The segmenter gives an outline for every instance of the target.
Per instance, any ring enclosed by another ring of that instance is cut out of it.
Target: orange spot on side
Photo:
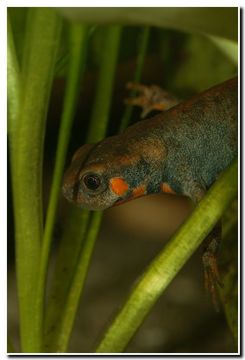
[[[174,190],[169,186],[170,185],[166,183],[162,183],[161,186],[162,193],[163,192],[165,193],[176,194]]]
[[[145,189],[146,191],[145,185],[141,185],[141,186],[135,188],[135,190],[134,188],[132,192],[133,198],[136,198],[144,195],[145,193]]]
[[[124,179],[120,178],[112,178],[110,181],[110,187],[113,192],[118,195],[121,196],[127,192],[129,188],[128,184],[127,183]]]

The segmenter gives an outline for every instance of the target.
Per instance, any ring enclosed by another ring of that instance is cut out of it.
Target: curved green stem
[[[71,63],[69,67],[69,71],[62,115],[58,141],[54,171],[46,220],[42,249],[44,267],[46,268],[49,251],[53,230],[60,191],[60,187],[63,175],[65,159],[67,151],[71,128],[75,112],[81,78],[81,73],[83,73],[85,68],[85,57],[87,42],[87,35],[88,29],[80,25],[71,25]]]
[[[79,91],[81,76],[85,68],[85,59],[88,28],[80,25],[71,25],[71,32],[70,36],[71,44],[71,53],[70,58],[71,60],[69,68],[68,78],[60,127],[53,178],[50,195],[42,246],[39,277],[37,295],[37,300],[39,311],[43,312],[44,308],[46,282],[49,256],[57,207],[60,193],[60,189],[64,168],[65,159],[67,151],[71,128],[76,107],[77,99]],[[43,320],[43,313],[41,317]]]
[[[17,279],[20,320],[21,347],[23,352],[39,352],[41,339],[40,314],[36,306],[36,286],[39,268],[41,239],[43,230],[42,213],[42,165],[44,136],[48,103],[52,81],[60,28],[60,23],[54,11],[46,8],[35,8],[29,10],[29,15],[25,43],[24,56],[21,84],[21,97],[16,126],[10,126],[14,130],[10,137],[12,153],[11,160],[15,223]]]
[[[128,298],[125,304],[105,334],[96,350],[99,353],[113,353],[122,352],[162,293],[178,272],[200,244],[216,223],[236,195],[237,191],[237,161],[235,161],[226,171],[212,187],[187,221],[184,223],[171,240],[150,265]]]

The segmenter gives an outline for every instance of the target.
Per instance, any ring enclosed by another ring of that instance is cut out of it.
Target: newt
[[[80,207],[95,210],[103,210],[108,208],[145,195],[156,193],[168,193],[187,196],[196,204],[200,201],[222,171],[226,169],[237,155],[237,147],[238,79],[234,78],[205,91],[187,100],[177,104],[169,105],[167,110],[145,120],[139,122],[129,127],[121,134],[109,137],[95,144],[87,144],[78,149],[72,159],[70,167],[65,174],[63,186],[63,194],[71,202]],[[216,261],[220,232],[218,224],[210,235],[203,257],[206,287],[214,294],[214,283],[221,284]],[[157,97],[156,109],[164,109],[159,107],[159,98]],[[141,91],[146,92],[143,87]],[[137,101],[133,100],[134,105]]]

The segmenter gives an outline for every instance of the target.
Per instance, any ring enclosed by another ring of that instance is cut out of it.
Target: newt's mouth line
[[[147,194],[140,194],[138,195],[132,195],[129,197],[125,199],[122,199],[120,198],[117,200],[116,201],[113,205],[113,207],[116,206],[123,204],[132,200],[137,199],[144,196],[145,195]]]
[[[113,207],[116,206],[123,204],[126,202],[127,202],[131,199],[120,199],[116,200],[116,201],[113,205]]]

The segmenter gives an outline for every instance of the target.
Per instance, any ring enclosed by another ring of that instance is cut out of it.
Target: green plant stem
[[[59,247],[49,296],[47,310],[45,318],[45,337],[43,347],[43,352],[55,352],[58,335],[60,330],[62,314],[63,313],[67,298],[78,261],[83,241],[88,226],[90,215],[91,215],[89,211],[84,209],[83,210],[73,207],[65,223],[63,234]]]
[[[142,73],[146,54],[147,50],[148,42],[149,42],[150,28],[146,26],[142,29],[141,39],[140,37],[138,55],[136,65],[136,67],[133,80],[134,83],[139,83],[141,78]],[[133,110],[133,106],[131,105],[127,105],[120,124],[119,132],[121,132],[126,129],[127,126],[129,125]],[[136,91],[131,91],[129,95],[129,97],[130,97],[134,96],[135,92]]]
[[[71,128],[76,108],[78,95],[79,95],[79,88],[81,81],[81,75],[83,75],[85,67],[85,58],[87,42],[87,36],[88,30],[86,27],[79,25],[71,25],[71,44],[70,48],[71,52],[70,57],[71,60],[69,68],[68,78],[65,95],[60,128],[56,153],[56,158],[50,196],[44,232],[43,245],[44,263],[46,267],[50,244],[52,237],[53,230],[58,202],[60,191],[60,187],[63,175],[65,159],[69,141]]]
[[[67,303],[64,314],[62,317],[62,321],[59,335],[57,345],[56,352],[66,352],[72,329],[81,294],[86,278],[91,256],[98,233],[100,226],[102,218],[101,213],[94,213],[89,226],[89,228],[84,245],[81,250],[78,263],[76,270],[75,275],[72,281],[71,290],[68,296]]]
[[[7,337],[7,350],[8,354],[10,353],[14,353],[16,352],[13,341],[12,342],[12,338],[10,338],[9,334]]]
[[[16,53],[12,28],[10,18],[8,15],[8,21],[7,34],[8,38],[7,43],[7,81],[8,87],[7,85],[8,108],[8,131],[10,138],[15,130],[18,112],[19,108],[20,88],[20,72],[19,65]]]
[[[12,151],[11,161],[15,224],[17,280],[20,322],[21,348],[22,352],[39,352],[40,348],[41,332],[39,318],[40,314],[36,306],[36,285],[39,271],[40,249],[43,230],[42,211],[42,166],[44,137],[47,111],[60,30],[60,23],[54,11],[46,8],[32,8],[29,12],[26,34],[21,84],[21,96],[17,122],[10,139]]]
[[[46,282],[50,249],[58,202],[60,193],[60,189],[64,168],[65,159],[67,151],[71,128],[76,107],[81,77],[85,68],[85,59],[88,29],[80,25],[71,25],[71,32],[70,37],[71,47],[70,64],[63,108],[56,155],[56,158],[48,208],[42,246],[40,268],[37,295],[38,308],[41,313],[44,309],[44,307]],[[45,316],[43,315],[39,318],[42,320]]]
[[[103,337],[101,342],[96,350],[97,353],[115,353],[122,352],[164,290],[200,244],[216,223],[231,202],[237,194],[237,161],[235,161],[211,188],[192,214],[176,233],[164,249],[160,253],[151,264],[129,296],[125,304]]]
[[[92,113],[90,125],[87,138],[87,143],[96,142],[101,140],[105,135],[108,121],[109,113],[110,108],[112,99],[113,87],[115,73],[121,34],[121,27],[117,26],[112,26],[105,29],[106,33],[104,38],[104,42],[103,53],[101,56],[101,65],[99,75],[98,83],[95,96],[95,102]]]
[[[98,82],[92,116],[88,133],[87,142],[96,142],[102,139],[105,135],[108,122],[116,67],[119,49],[121,33],[121,27],[117,26],[111,26],[106,29],[104,37],[104,52],[103,52]],[[61,322],[61,326],[55,351],[60,352],[65,352],[67,348],[79,302],[80,297],[84,286],[90,261],[102,219],[102,213],[95,212],[86,220],[89,221],[88,231],[85,237],[85,240],[80,253],[76,270],[70,289]]]

